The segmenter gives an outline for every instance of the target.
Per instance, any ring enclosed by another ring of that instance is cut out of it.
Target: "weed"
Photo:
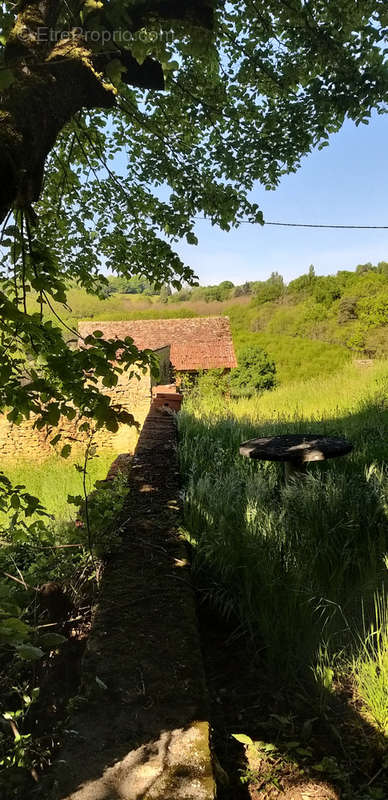
[[[358,638],[360,642],[358,655],[353,659],[353,672],[358,694],[362,701],[367,713],[373,720],[379,731],[384,735],[388,735],[388,599],[383,588],[382,591],[375,594],[374,601],[374,618],[368,630],[364,617],[363,635]]]

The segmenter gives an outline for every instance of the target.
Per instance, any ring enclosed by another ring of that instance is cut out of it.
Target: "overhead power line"
[[[296,227],[310,228],[349,229],[376,230],[388,230],[388,226],[370,225],[355,225],[333,224],[322,224],[300,223],[275,222],[269,221],[265,221],[264,224],[273,226]],[[257,224],[252,221],[248,220],[243,221],[249,224]]]
[[[388,225],[356,225],[336,224],[302,223],[281,222],[275,221],[264,221],[263,225],[302,228],[312,228],[335,229],[347,229],[370,230],[388,230]],[[262,225],[258,221],[245,219],[239,221],[240,224]],[[207,221],[210,218],[203,216],[197,216],[194,218]]]

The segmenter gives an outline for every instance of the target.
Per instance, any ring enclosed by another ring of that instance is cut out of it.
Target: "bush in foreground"
[[[230,392],[232,396],[237,397],[241,396],[248,397],[266,390],[271,389],[276,385],[276,367],[274,362],[270,359],[265,351],[258,347],[250,346],[241,351],[238,361],[238,367],[231,372],[230,379]]]

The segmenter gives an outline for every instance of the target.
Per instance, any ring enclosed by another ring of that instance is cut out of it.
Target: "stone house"
[[[130,453],[134,451],[139,434],[150,408],[153,396],[156,405],[166,405],[175,410],[179,410],[181,399],[175,385],[171,385],[171,372],[192,374],[206,369],[217,368],[229,370],[237,365],[230,328],[229,319],[224,317],[205,318],[141,320],[110,322],[88,321],[79,322],[80,345],[85,337],[97,329],[101,331],[105,338],[124,338],[130,335],[138,349],[153,349],[159,365],[159,375],[156,380],[148,369],[129,380],[127,372],[120,375],[116,386],[108,390],[103,389],[111,398],[112,402],[133,414],[138,427],[121,426],[116,434],[104,429],[97,432],[96,441],[98,445],[115,453]],[[18,426],[11,424],[3,414],[0,418],[0,458],[22,458],[27,455],[38,461],[47,458],[53,451],[46,430],[38,431],[34,426],[34,419],[30,418]],[[66,419],[61,419],[58,428],[62,435],[60,447],[69,442],[75,449],[85,437],[79,434],[77,421],[70,422]]]
[[[237,366],[229,319],[225,317],[136,320],[109,322],[84,321],[78,323],[78,329],[80,336],[85,337],[98,328],[106,339],[131,337],[138,348],[143,349],[159,350],[167,345],[170,347],[170,359],[173,370],[179,373],[193,373],[208,369],[219,368],[227,370]]]

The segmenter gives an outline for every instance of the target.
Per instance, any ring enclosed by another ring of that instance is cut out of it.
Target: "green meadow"
[[[353,681],[363,712],[381,734],[388,734],[388,612],[387,577],[388,532],[387,423],[388,362],[382,362],[369,369],[348,365],[334,374],[285,384],[258,397],[234,401],[198,395],[188,400],[180,417],[180,458],[185,491],[184,531],[193,549],[194,575],[202,591],[221,614],[238,621],[256,642],[271,675],[283,686],[300,681],[305,687],[311,684],[333,693],[335,682]],[[355,448],[350,456],[310,466],[305,478],[285,484],[282,465],[253,462],[239,455],[239,443],[250,438],[295,432],[307,432],[348,437]]]
[[[333,375],[356,358],[384,359],[388,357],[388,293],[388,263],[382,262],[375,266],[371,264],[360,265],[353,271],[339,270],[336,275],[317,276],[313,269],[286,285],[279,273],[274,273],[265,281],[258,281],[236,286],[226,280],[217,286],[196,287],[172,294],[163,286],[160,295],[151,294],[152,286],[142,293],[124,293],[125,281],[110,277],[104,289],[106,296],[103,300],[73,285],[69,290],[66,307],[54,302],[51,309],[46,306],[44,313],[58,324],[62,319],[65,338],[71,339],[80,319],[100,321],[224,315],[229,317],[237,356],[247,345],[262,347],[276,364],[278,385]],[[30,311],[37,308],[37,296],[31,293],[29,301]]]

